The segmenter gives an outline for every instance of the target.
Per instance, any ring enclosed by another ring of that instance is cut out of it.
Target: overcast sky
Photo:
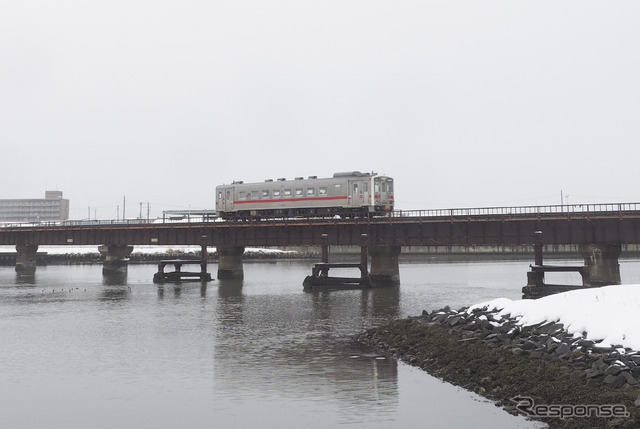
[[[0,0],[0,139],[2,151],[0,198],[43,198],[45,190],[61,190],[71,202],[71,218],[114,218],[126,195],[128,216],[149,203],[152,217],[170,209],[214,208],[214,186],[235,180],[260,181],[270,178],[316,175],[323,178],[339,171],[376,171],[396,178],[396,207],[404,209],[560,204],[561,190],[569,203],[640,201],[640,3],[633,1],[384,1],[188,1],[149,0],[67,1]]]

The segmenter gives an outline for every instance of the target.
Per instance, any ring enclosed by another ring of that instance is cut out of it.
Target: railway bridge
[[[640,244],[640,203],[603,204],[445,209],[418,211],[394,211],[385,216],[350,219],[332,218],[310,218],[228,221],[213,218],[203,222],[88,221],[68,221],[63,224],[13,225],[0,228],[0,245],[15,245],[17,250],[16,270],[35,270],[35,255],[39,245],[99,246],[105,258],[105,267],[121,265],[135,245],[200,245],[205,251],[209,247],[216,247],[219,255],[218,278],[243,277],[242,258],[245,246],[320,246],[328,240],[329,245],[363,245],[363,236],[371,259],[371,278],[394,283],[399,283],[398,257],[402,246],[514,246],[543,244],[548,245],[578,245],[591,283],[596,285],[620,283],[618,259],[623,244]],[[542,265],[541,257],[536,256],[536,265]]]

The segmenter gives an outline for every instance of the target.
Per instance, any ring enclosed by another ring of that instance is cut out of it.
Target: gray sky
[[[640,69],[640,3],[633,1],[327,1],[176,1],[0,0],[0,138],[2,155],[0,198],[42,198],[46,189],[59,189],[71,200],[71,218],[87,217],[88,207],[100,218],[113,218],[126,195],[128,215],[149,203],[154,216],[167,209],[214,208],[214,186],[235,180],[260,181],[269,178],[316,175],[323,178],[337,171],[374,171],[395,177],[397,207],[404,209],[559,204],[561,189],[570,203],[639,201]]]

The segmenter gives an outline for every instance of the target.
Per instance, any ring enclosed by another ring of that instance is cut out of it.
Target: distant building
[[[45,199],[0,199],[0,222],[39,222],[62,221],[69,219],[69,199],[63,199],[63,193],[60,191],[45,191]]]

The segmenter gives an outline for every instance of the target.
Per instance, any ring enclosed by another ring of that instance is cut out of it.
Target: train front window
[[[386,182],[382,182],[381,187],[382,193],[387,192],[387,184]]]
[[[374,192],[377,194],[381,193],[380,192],[380,179],[375,179],[374,182]]]
[[[388,192],[393,192],[393,181],[392,179],[389,179],[387,180]]]

